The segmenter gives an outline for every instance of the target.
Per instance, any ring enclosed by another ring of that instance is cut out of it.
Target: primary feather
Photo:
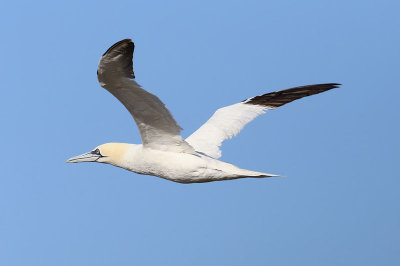
[[[266,110],[273,109],[300,98],[316,94],[338,87],[338,83],[330,83],[326,84],[320,84],[297,87],[279,91],[273,92],[247,99],[239,103],[218,109],[211,118],[196,131],[185,140],[198,151],[214,158],[220,158],[222,154],[220,148],[223,141],[237,135],[243,128],[246,124],[250,122],[259,115],[265,113]]]
[[[129,39],[125,39],[115,44],[107,50],[100,60],[97,73],[100,85],[114,95],[128,110],[134,119],[139,129],[142,140],[144,146],[155,149],[169,151],[193,153],[194,149],[183,139],[180,134],[181,128],[175,120],[170,112],[158,97],[141,88],[139,84],[133,79],[134,77],[132,60],[134,48],[133,42]]]

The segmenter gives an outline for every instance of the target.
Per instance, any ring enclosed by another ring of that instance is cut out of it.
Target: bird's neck
[[[122,168],[126,168],[130,165],[132,165],[132,161],[134,161],[135,156],[139,151],[142,145],[135,144],[119,143],[108,143],[100,146],[103,157],[104,155],[104,160],[99,162],[107,163]]]

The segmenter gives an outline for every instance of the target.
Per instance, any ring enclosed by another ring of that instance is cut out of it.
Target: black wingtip
[[[119,68],[112,71],[122,73],[126,77],[131,78],[135,78],[133,70],[133,55],[135,46],[131,39],[124,39],[112,45],[103,55],[101,60],[99,64],[99,69],[103,65],[103,67],[107,65],[109,60],[111,60],[119,63]],[[99,75],[99,70],[98,70],[97,74]]]
[[[324,84],[318,84],[302,86],[297,87],[284,90],[278,91],[273,92],[251,98],[244,101],[243,102],[247,104],[260,105],[273,108],[276,108],[283,105],[293,101],[304,97],[313,95],[318,94],[338,87],[342,84],[336,83],[326,83]]]
[[[333,87],[331,88],[337,88],[343,84],[337,83],[327,83],[325,84],[318,84],[321,85],[329,85]]]
[[[118,46],[120,46],[122,44],[128,43],[132,43],[132,44],[134,48],[134,44],[131,39],[125,39],[123,40],[122,40],[114,44],[109,48],[107,50],[103,55],[103,56],[105,55]]]

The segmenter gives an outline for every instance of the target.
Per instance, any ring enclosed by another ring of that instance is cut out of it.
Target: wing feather
[[[162,150],[193,153],[194,149],[183,139],[180,134],[181,128],[175,120],[170,112],[158,97],[144,90],[134,79],[133,65],[132,61],[134,49],[134,43],[129,39],[125,39],[113,45],[105,52],[100,61],[97,73],[100,85],[112,94],[123,104],[133,117],[139,129],[143,144],[145,147]]]
[[[185,140],[196,149],[195,150],[206,154],[216,159],[222,156],[219,148],[224,140],[229,139],[238,134],[246,124],[250,122],[259,115],[265,113],[265,110],[273,109],[300,98],[320,93],[337,87],[341,84],[333,83],[321,84],[303,86],[269,93],[251,98],[250,98],[239,103],[218,109],[209,120]]]

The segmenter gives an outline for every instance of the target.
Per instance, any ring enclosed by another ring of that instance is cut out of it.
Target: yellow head
[[[95,148],[91,151],[87,153],[73,157],[67,160],[67,163],[90,162],[95,162],[106,163],[116,165],[118,165],[121,161],[129,146],[129,144],[123,143],[107,143],[99,146]]]

